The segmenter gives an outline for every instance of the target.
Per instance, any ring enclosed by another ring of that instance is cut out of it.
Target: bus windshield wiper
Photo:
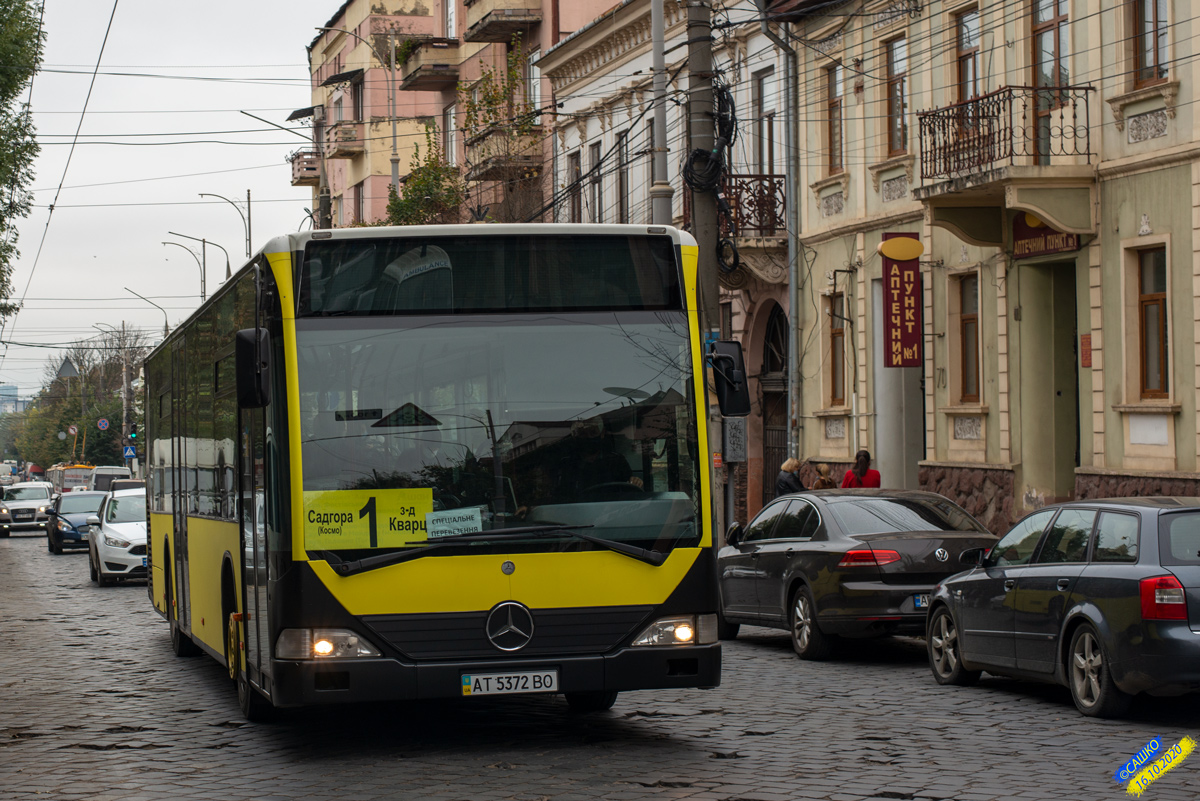
[[[339,575],[348,576],[424,557],[436,551],[447,550],[456,545],[499,540],[564,534],[605,548],[655,566],[662,566],[668,555],[621,542],[595,537],[581,533],[579,529],[594,527],[590,525],[573,526],[569,525],[539,525],[535,526],[504,528],[440,538],[432,542],[392,552],[344,562],[332,551],[323,551],[322,556]]]
[[[495,529],[491,531],[473,533],[440,538],[437,542],[466,542],[501,538],[563,534],[600,546],[655,566],[661,566],[668,556],[660,552],[646,549],[617,541],[584,534],[579,530],[595,527],[591,524],[583,525],[553,525],[545,525]]]

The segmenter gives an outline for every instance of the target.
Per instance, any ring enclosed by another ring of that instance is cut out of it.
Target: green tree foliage
[[[41,63],[44,39],[40,24],[41,5],[31,0],[0,0],[0,89],[0,317],[12,314],[16,307],[7,301],[11,294],[11,265],[18,255],[16,221],[28,215],[31,207],[31,198],[28,189],[33,178],[33,164],[39,150],[27,103],[20,102],[22,94]]]
[[[410,173],[403,184],[399,196],[389,188],[389,201],[387,209],[387,222],[391,225],[449,224],[463,222],[463,206],[466,195],[465,185],[457,168],[447,162],[438,143],[437,129],[434,125],[426,128],[424,157],[419,146],[414,147]]]
[[[30,408],[13,421],[15,450],[18,457],[45,467],[64,461],[85,461],[92,464],[123,464],[123,413],[121,389],[124,365],[128,364],[131,384],[148,349],[144,334],[125,327],[108,332],[97,339],[78,342],[65,352],[80,375],[66,380],[57,376],[62,357],[55,357],[46,363],[44,386]],[[130,388],[131,421],[144,431],[143,413],[138,404],[139,394]],[[102,431],[97,425],[102,418],[108,421],[108,428]],[[5,443],[4,426],[0,426],[0,444]],[[76,425],[78,437],[69,434],[70,425]],[[59,432],[68,434],[64,439],[59,438]]]

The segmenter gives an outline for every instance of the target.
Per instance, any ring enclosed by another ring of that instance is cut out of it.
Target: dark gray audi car
[[[1170,695],[1200,691],[1200,499],[1163,497],[1076,502],[1043,508],[1025,517],[990,549],[963,553],[964,561],[975,566],[943,581],[933,593],[926,645],[934,678],[941,684],[970,684],[983,672],[1060,683],[1069,687],[1077,708],[1086,716],[1111,717],[1123,714],[1135,693]]]

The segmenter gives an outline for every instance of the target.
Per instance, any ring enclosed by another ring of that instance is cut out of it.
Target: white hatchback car
[[[119,580],[133,578],[147,578],[146,557],[147,517],[146,497],[144,489],[131,489],[113,492],[105,499],[96,515],[88,518],[89,564],[91,579],[101,586],[107,586]]]

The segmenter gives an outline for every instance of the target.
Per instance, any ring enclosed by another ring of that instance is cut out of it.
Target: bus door
[[[260,671],[269,664],[269,648],[267,622],[267,578],[265,500],[265,462],[263,409],[244,409],[239,411],[239,450],[238,491],[242,536],[244,599],[243,607],[245,614],[243,630],[245,639],[245,654],[249,678],[261,686]]]
[[[184,631],[191,632],[190,617],[190,582],[188,570],[187,526],[189,502],[187,495],[187,443],[193,432],[187,422],[189,400],[186,367],[186,354],[185,339],[181,336],[172,346],[172,463],[173,479],[171,485],[174,496],[172,500],[173,530],[172,541],[173,572],[176,588],[176,618]]]

